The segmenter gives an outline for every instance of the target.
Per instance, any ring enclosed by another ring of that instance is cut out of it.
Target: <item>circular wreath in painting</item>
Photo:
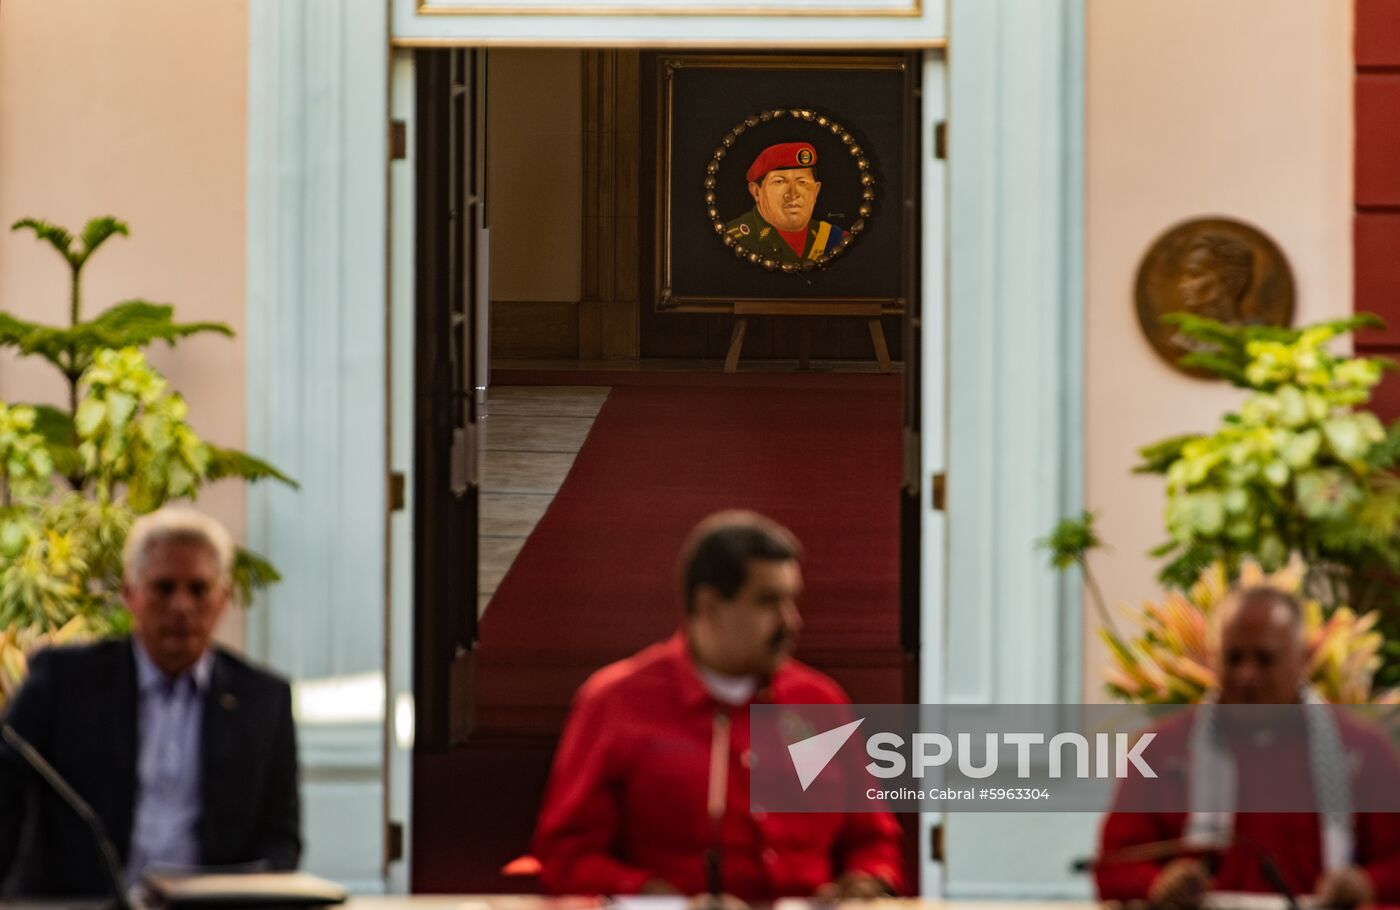
[[[765,270],[798,273],[826,267],[860,238],[875,210],[875,181],[868,152],[847,126],[811,109],[781,108],[760,112],[735,125],[715,147],[704,181],[706,211],[716,235],[740,259]]]

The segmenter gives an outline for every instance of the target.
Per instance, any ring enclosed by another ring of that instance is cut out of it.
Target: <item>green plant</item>
[[[1087,561],[1088,553],[1103,546],[1095,527],[1096,514],[1085,509],[1078,518],[1067,518],[1058,523],[1049,536],[1038,541],[1037,545],[1050,552],[1052,565],[1062,571],[1078,565],[1091,592],[1091,602],[1097,611],[1104,628],[1117,639],[1118,634],[1108,610],[1100,588]]]
[[[93,254],[111,237],[129,235],[128,226],[114,217],[92,218],[76,238],[67,229],[30,217],[14,223],[12,230],[29,230],[56,249],[70,269],[71,291],[67,326],[43,325],[0,311],[0,345],[53,364],[67,384],[67,406],[0,404],[0,701],[24,671],[23,651],[48,640],[117,633],[128,627],[118,596],[121,549],[133,518],[175,500],[195,499],[203,485],[227,477],[295,483],[272,465],[251,455],[205,442],[188,423],[188,404],[148,362],[142,350],[157,340],[172,344],[197,333],[233,334],[220,323],[176,323],[172,306],[136,300],[122,302],[85,321],[82,309],[82,272]],[[252,590],[276,582],[277,569],[257,554],[240,548],[233,573],[240,598],[246,603]]]
[[[1229,589],[1230,579],[1223,562],[1209,565],[1186,591],[1169,591],[1160,602],[1146,602],[1137,611],[1127,611],[1139,633],[1125,640],[1103,628],[1099,632],[1109,648],[1111,663],[1104,676],[1108,693],[1124,701],[1148,704],[1195,703],[1218,684],[1219,607]],[[1303,599],[1304,633],[1308,656],[1307,678],[1322,698],[1332,703],[1400,703],[1400,691],[1374,688],[1374,678],[1381,665],[1382,635],[1374,629],[1379,614],[1358,615],[1346,607],[1339,607],[1327,617],[1317,600]],[[1240,580],[1244,585],[1267,585],[1299,595],[1305,567],[1296,562],[1268,576],[1256,563],[1247,562],[1241,567]]]
[[[1237,411],[1225,414],[1212,432],[1171,437],[1143,447],[1137,471],[1165,478],[1167,540],[1150,553],[1166,560],[1158,578],[1169,590],[1186,591],[1215,563],[1233,580],[1246,560],[1256,560],[1266,572],[1277,571],[1296,555],[1306,567],[1300,590],[1329,617],[1344,608],[1366,616],[1377,610],[1376,628],[1382,633],[1380,680],[1388,685],[1400,682],[1400,587],[1394,583],[1400,564],[1400,423],[1386,427],[1365,407],[1390,360],[1336,354],[1328,348],[1334,339],[1357,328],[1382,325],[1371,315],[1296,328],[1227,325],[1183,313],[1163,318],[1200,346],[1182,362],[1212,372],[1248,392]],[[1057,529],[1056,536],[1070,540],[1093,527],[1080,521]],[[1085,554],[1099,543],[1094,536],[1072,561],[1085,564]]]
[[[1329,607],[1347,603],[1364,612],[1374,606],[1387,587],[1385,574],[1400,570],[1400,481],[1391,473],[1400,455],[1400,423],[1387,430],[1373,413],[1362,410],[1388,362],[1380,359],[1337,355],[1327,349],[1328,342],[1347,331],[1379,321],[1367,316],[1295,329],[1226,326],[1196,317],[1176,316],[1181,332],[1212,347],[1187,357],[1191,363],[1211,370],[1250,392],[1238,411],[1225,415],[1213,433],[1175,437],[1144,447],[1138,471],[1166,477],[1165,521],[1170,539],[1153,552],[1168,559],[1160,578],[1176,588],[1192,583],[1203,566],[1219,558],[1233,571],[1244,557],[1255,558],[1271,572],[1298,553],[1309,568],[1304,588]]]

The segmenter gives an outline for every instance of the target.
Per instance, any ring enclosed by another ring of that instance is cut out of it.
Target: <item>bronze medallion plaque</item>
[[[1191,220],[1174,226],[1151,245],[1138,268],[1136,283],[1136,309],[1142,329],[1157,353],[1178,370],[1197,377],[1214,377],[1210,372],[1180,366],[1179,359],[1201,345],[1160,321],[1162,316],[1180,311],[1230,324],[1288,326],[1293,320],[1295,292],[1293,278],[1287,261],[1275,243],[1258,229],[1240,222],[1221,218]]]

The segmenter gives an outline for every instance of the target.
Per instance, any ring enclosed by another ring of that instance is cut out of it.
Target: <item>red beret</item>
[[[748,182],[759,182],[769,171],[777,169],[812,167],[817,159],[815,148],[807,142],[790,142],[770,146],[761,152],[747,171],[746,178]]]

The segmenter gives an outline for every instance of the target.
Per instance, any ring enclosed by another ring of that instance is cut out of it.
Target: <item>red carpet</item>
[[[898,491],[901,474],[900,377],[862,374],[805,374],[562,373],[498,375],[498,379],[526,384],[609,384],[614,386],[565,483],[500,585],[483,620],[476,660],[477,721],[480,731],[556,733],[575,689],[590,672],[672,632],[681,617],[674,561],[687,530],[701,517],[720,508],[745,507],[768,514],[791,528],[806,545],[804,620],[798,656],[832,673],[859,702],[898,702],[902,697],[898,633]]]
[[[491,372],[491,386],[528,386],[553,385],[702,387],[736,389],[763,388],[781,388],[808,391],[825,388],[874,391],[894,389],[897,395],[901,380],[900,376],[875,373],[785,372],[751,372],[728,374],[716,370],[712,372],[688,372],[657,370],[526,370],[496,369]]]
[[[413,890],[448,893],[506,893],[533,889],[533,881],[502,877],[500,867],[526,851],[557,735],[576,687],[594,670],[672,632],[681,616],[673,563],[685,533],[699,518],[722,507],[743,506],[765,512],[791,526],[808,548],[800,657],[836,676],[857,702],[901,702],[903,669],[897,638],[900,381],[898,376],[810,374],[559,373],[497,373],[496,384],[609,385],[614,387],[566,481],[500,587],[483,620],[481,643],[474,653],[476,729],[465,745],[438,754],[414,753]],[[909,829],[910,862],[919,840]]]

